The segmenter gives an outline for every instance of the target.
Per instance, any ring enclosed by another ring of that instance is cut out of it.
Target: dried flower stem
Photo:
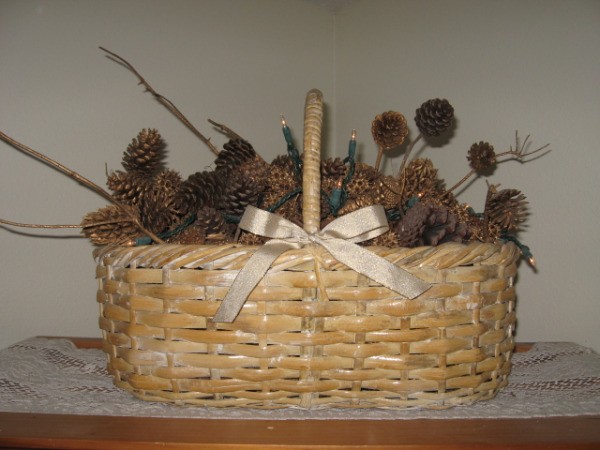
[[[510,159],[515,159],[522,163],[527,162],[526,158],[539,152],[546,149],[549,145],[549,143],[531,152],[526,152],[525,147],[530,136],[529,134],[525,139],[521,145],[519,139],[518,132],[515,132],[515,150],[510,145],[510,150],[495,155],[496,164],[506,161]],[[468,173],[458,182],[446,191],[445,195],[446,195],[458,188],[472,176],[476,174],[476,170],[473,169]],[[509,156],[513,158],[507,158],[502,161],[497,161],[499,157],[504,157]],[[550,151],[550,148],[546,152],[537,156],[540,157]]]
[[[121,219],[105,221],[95,222],[83,225],[81,224],[39,224],[23,223],[15,222],[0,218],[0,223],[7,225],[24,228],[52,229],[66,229],[87,228],[117,223],[124,222],[131,222],[131,219]]]
[[[419,133],[419,135],[411,142],[404,155],[398,174],[398,179],[401,180],[400,193],[400,198],[404,194],[405,184],[405,178],[404,174],[406,165],[410,154],[416,143],[423,137],[423,133]]]
[[[381,171],[380,170],[380,166],[382,158],[384,151],[383,147],[379,146],[378,148],[378,152],[376,162],[374,167],[377,172]]]
[[[0,130],[0,138],[17,149],[53,167],[80,183],[87,187],[116,205],[125,212],[136,226],[153,240],[158,243],[164,243],[164,241],[143,226],[135,215],[128,206],[122,204],[116,201],[113,196],[101,187],[90,180],[82,176],[78,173],[41,153],[13,139]]]
[[[243,139],[240,135],[235,132],[225,125],[223,124],[218,123],[208,118],[208,122],[215,126],[219,131],[223,133],[227,136],[232,140]]]
[[[17,227],[28,228],[33,228],[56,229],[78,228],[82,228],[81,225],[54,225],[38,224],[20,223],[7,220],[0,218],[0,223],[3,224]]]
[[[153,89],[152,87],[130,63],[120,56],[102,47],[98,47],[102,50],[107,53],[119,62],[124,65],[139,78],[139,84],[141,84],[145,87],[147,91],[151,93],[157,101],[163,105],[191,130],[205,145],[207,145],[213,154],[218,155],[219,151],[212,143],[209,138],[206,138],[185,116],[171,101]]]
[[[409,156],[416,143],[423,137],[423,133],[419,133],[419,135],[412,141],[404,155],[399,172],[398,171],[398,176],[399,180],[403,176],[405,167],[407,163],[408,159]]]

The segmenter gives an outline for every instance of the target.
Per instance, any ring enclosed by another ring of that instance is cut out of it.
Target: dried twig
[[[185,116],[171,101],[156,91],[154,89],[129,62],[120,56],[102,47],[98,47],[102,50],[107,53],[118,62],[122,64],[135,74],[139,80],[139,84],[143,85],[147,91],[151,93],[157,101],[167,108],[172,113],[192,131],[203,143],[207,145],[213,154],[218,155],[219,151],[212,143],[209,138],[205,137]]]
[[[218,123],[208,118],[208,122],[212,124],[214,126],[221,132],[231,139],[234,140],[239,139],[243,139],[240,135],[235,132],[225,125],[223,124]]]
[[[153,240],[158,243],[164,243],[164,241],[143,226],[133,212],[129,207],[115,200],[113,196],[101,187],[90,180],[82,176],[78,173],[41,153],[13,139],[0,130],[0,138],[15,148],[51,166],[92,190],[120,208],[128,215],[136,226]],[[50,226],[40,226],[37,228],[50,228]]]
[[[533,159],[541,157],[552,150],[548,149],[549,143],[533,151],[527,152],[525,149],[530,136],[528,134],[521,145],[518,134],[518,131],[515,132],[515,149],[511,145],[509,150],[495,155],[496,164],[512,159],[515,159],[522,163],[528,162]],[[474,169],[471,169],[465,176],[450,188],[446,190],[445,196],[446,195],[458,188],[472,176],[478,172]],[[509,157],[499,162],[498,160],[499,157]],[[534,158],[526,159],[535,154],[538,155]],[[538,153],[546,149],[545,153],[538,154]]]

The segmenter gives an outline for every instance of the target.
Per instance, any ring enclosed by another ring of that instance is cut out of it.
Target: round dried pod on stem
[[[371,132],[374,140],[378,147],[378,155],[375,165],[375,169],[379,172],[383,152],[396,147],[402,144],[408,134],[408,128],[406,118],[401,113],[393,111],[388,111],[376,116],[372,124]]]

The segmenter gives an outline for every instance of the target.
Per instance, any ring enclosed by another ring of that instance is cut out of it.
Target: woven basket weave
[[[322,247],[314,245],[281,253],[251,294],[233,323],[219,323],[211,321],[236,276],[259,247],[236,245],[157,245],[134,247],[108,246],[95,250],[103,348],[116,385],[145,400],[199,406],[273,408],[290,407],[313,408],[343,407],[444,408],[492,398],[507,383],[514,344],[513,340],[515,291],[513,285],[519,251],[514,244],[467,243],[463,244],[448,243],[436,247],[402,248],[366,247],[370,250],[433,286],[414,300],[407,299],[338,262]],[[319,91],[310,91],[305,112],[303,209],[305,231],[315,232],[319,226],[319,160],[322,105]]]

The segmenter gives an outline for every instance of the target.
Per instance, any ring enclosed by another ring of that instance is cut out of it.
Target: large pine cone
[[[85,215],[81,223],[82,231],[85,236],[95,245],[122,244],[135,239],[143,234],[130,215],[126,213],[123,209],[115,205],[110,205]]]
[[[223,171],[227,173],[234,171],[238,171],[245,172],[247,176],[251,177],[254,182],[258,184],[265,184],[269,166],[257,152],[255,151],[250,143],[242,139],[236,139],[228,141],[225,145],[215,161],[216,171]]]
[[[423,135],[430,137],[439,135],[449,128],[452,123],[454,115],[454,109],[447,100],[435,98],[425,102],[416,110],[415,121],[418,128]]]
[[[124,153],[123,157],[122,164],[126,171],[131,172],[140,172],[152,174],[163,168],[163,161],[165,157],[165,144],[161,136],[156,129],[143,129],[131,142]]]
[[[467,234],[467,228],[466,224],[459,222],[456,215],[450,212],[448,208],[442,205],[436,205],[420,202],[407,211],[405,215],[398,222],[394,230],[398,237],[398,242],[400,246],[407,247],[413,247],[426,245],[435,246],[447,242],[462,242],[465,238]]]
[[[388,150],[394,148],[402,144],[409,132],[406,119],[401,113],[393,111],[388,111],[376,116],[372,124],[371,132],[375,142],[381,149]]]
[[[220,203],[215,206],[220,212],[227,216],[241,216],[248,205],[252,205],[256,206],[264,189],[249,177],[240,172],[233,172],[228,175],[227,181]]]
[[[214,171],[204,171],[191,174],[185,182],[192,188],[196,198],[196,207],[200,208],[205,206],[216,207],[220,205],[222,196],[228,181],[226,177],[219,173]]]

